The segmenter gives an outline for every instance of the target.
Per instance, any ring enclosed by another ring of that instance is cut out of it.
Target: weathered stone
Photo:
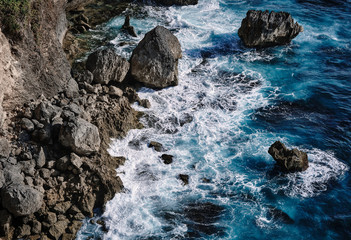
[[[57,160],[56,164],[56,168],[60,171],[65,172],[67,169],[69,165],[69,158],[68,156],[64,156]]]
[[[25,224],[26,225],[22,225],[18,228],[17,228],[15,232],[18,238],[22,238],[26,236],[29,236],[31,233],[31,228],[30,226]]]
[[[46,217],[46,221],[51,225],[53,225],[57,222],[57,218],[55,213],[51,212],[48,212]]]
[[[1,210],[0,211],[0,236],[4,236],[8,234],[10,230],[10,228],[12,221],[12,216],[7,210],[3,209]]]
[[[135,90],[135,89],[128,87],[127,87],[125,91],[125,95],[128,99],[130,103],[133,103],[137,101],[140,101],[140,99],[138,95]]]
[[[32,225],[32,234],[40,234],[42,230],[42,225],[39,221],[35,220],[33,220]]]
[[[167,29],[158,25],[157,27],[147,33],[143,39],[133,51],[131,59],[131,74],[135,80],[144,84],[149,87],[156,88],[162,88],[177,85],[178,83],[178,61],[182,56],[181,46],[177,38]]]
[[[70,158],[71,164],[77,168],[79,169],[82,166],[83,162],[81,158],[77,155],[73,153],[71,153]]]
[[[26,175],[33,176],[34,176],[35,172],[35,161],[33,160],[29,160],[27,161],[21,161],[19,164],[24,174],[25,173]]]
[[[124,79],[129,69],[129,62],[125,59],[118,55],[113,47],[109,47],[107,48],[98,50],[91,54],[89,56],[86,63],[86,67],[94,76],[94,82],[104,84],[108,84],[110,81],[115,82],[122,82]]]
[[[301,32],[303,31],[303,27],[296,23],[294,21],[290,14],[286,12],[262,11],[253,10],[249,10],[246,15],[246,16],[242,21],[241,26],[238,31],[239,36],[243,42],[247,47],[268,47],[287,44]]]
[[[8,158],[10,153],[10,145],[7,139],[5,138],[0,137],[0,157]]]
[[[68,202],[62,202],[55,205],[54,210],[56,212],[61,214],[65,214],[67,210],[71,208],[72,204],[71,203],[67,201]]]
[[[79,96],[79,87],[77,82],[72,78],[68,81],[68,84],[66,88],[65,93],[68,98],[74,98]]]
[[[68,228],[69,232],[75,235],[81,227],[84,224],[80,221],[73,221]]]
[[[34,130],[35,126],[33,122],[29,119],[26,118],[22,118],[21,121],[21,127],[26,130],[30,132],[32,132]]]
[[[20,166],[16,165],[14,165],[8,164],[3,171],[3,173],[5,180],[5,185],[18,184],[22,184],[24,180],[24,178],[21,174],[21,170]]]
[[[79,117],[75,123],[70,122],[62,126],[60,131],[59,140],[62,145],[66,147],[70,148],[79,155],[89,155],[95,152],[99,151],[100,145],[100,140],[98,128],[94,125],[80,118]]]
[[[82,196],[79,206],[79,207],[83,214],[87,215],[91,217],[93,216],[93,210],[95,203],[95,196],[91,193],[89,193]]]
[[[56,116],[61,114],[61,108],[51,104],[52,103],[46,101],[42,101],[36,108],[34,111],[34,115],[37,120],[40,121],[50,122],[52,118]]]
[[[23,185],[11,185],[2,189],[1,193],[2,199],[2,205],[10,212],[15,216],[22,216],[29,215],[34,213],[40,209],[43,203],[43,194],[37,190],[29,186]]]
[[[114,86],[110,86],[109,89],[109,95],[113,96],[122,97],[123,95],[123,91],[120,89]]]
[[[49,169],[45,168],[41,168],[39,171],[41,177],[46,180],[50,178],[51,172]]]
[[[49,231],[50,236],[57,240],[61,237],[62,234],[64,234],[68,224],[67,221],[59,221],[55,223],[55,225],[50,228]]]
[[[279,166],[285,171],[292,172],[301,171],[305,171],[308,167],[308,158],[306,153],[295,148],[295,149],[290,150],[286,148],[284,144],[279,141],[277,141],[273,144],[272,144],[268,151],[268,152],[273,158],[276,162],[278,166]]]
[[[37,168],[41,168],[45,165],[46,161],[45,153],[42,147],[41,147],[37,158],[36,159],[36,166]]]

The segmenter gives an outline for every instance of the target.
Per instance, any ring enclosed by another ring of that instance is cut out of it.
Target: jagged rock
[[[15,216],[22,216],[29,215],[34,213],[40,209],[43,203],[43,194],[37,190],[29,186],[23,185],[11,185],[2,189],[1,194],[3,207],[5,208]]]
[[[62,234],[64,234],[67,227],[68,223],[67,221],[59,221],[55,223],[55,225],[50,228],[49,231],[50,236],[57,240],[58,239],[59,239]]]
[[[71,208],[72,204],[69,202],[62,202],[57,204],[56,204],[54,208],[54,212],[55,211],[58,213],[65,214],[67,210]]]
[[[144,107],[145,108],[150,108],[151,106],[151,104],[149,100],[147,99],[141,99],[139,102],[140,106]]]
[[[78,118],[76,122],[69,122],[65,124],[61,127],[59,138],[60,143],[64,146],[72,149],[76,154],[81,155],[89,155],[98,151],[100,147],[100,140],[98,128],[94,125],[88,122],[81,118]]]
[[[42,230],[42,225],[39,221],[35,220],[33,220],[32,225],[32,234],[40,234]]]
[[[0,157],[8,158],[10,153],[10,145],[7,139],[5,138],[1,138],[0,136]]]
[[[109,95],[113,96],[122,97],[123,95],[123,91],[120,89],[114,86],[110,86],[109,89]]]
[[[34,117],[39,121],[45,122],[49,123],[51,120],[53,118],[60,115],[62,111],[61,108],[51,104],[51,103],[46,101],[42,101],[36,108],[34,111]]]
[[[303,31],[303,27],[296,22],[296,24],[290,14],[286,12],[263,11],[253,10],[249,10],[246,15],[246,16],[242,21],[241,26],[238,31],[239,36],[243,42],[247,47],[268,47],[287,44],[301,32]]]
[[[96,199],[94,195],[90,193],[83,195],[82,197],[79,206],[80,209],[84,215],[89,215],[87,216],[93,217],[93,210],[95,203]]]
[[[21,237],[29,236],[31,233],[31,228],[30,226],[25,224],[26,225],[21,225],[20,227],[15,230],[17,231],[15,231],[18,238],[23,238]]]
[[[163,152],[164,150],[163,145],[160,143],[155,141],[151,141],[148,146],[149,148],[153,148],[155,151],[159,152]]]
[[[52,226],[53,225],[57,222],[57,218],[56,214],[52,212],[48,212],[46,217],[46,221]]]
[[[21,174],[21,170],[20,166],[16,165],[14,165],[8,164],[3,171],[3,173],[5,180],[5,184],[3,185],[8,185],[6,186],[13,184],[17,185],[18,184],[22,184],[24,180],[24,178]]]
[[[189,181],[189,175],[183,174],[179,174],[179,178],[183,183],[184,185],[188,185]]]
[[[300,171],[305,171],[308,167],[308,160],[307,153],[304,152],[297,149],[296,148],[291,150],[287,149],[285,145],[279,141],[277,141],[273,144],[272,144],[268,151],[269,154],[273,157],[277,164],[279,166],[285,171],[291,172]]]
[[[56,165],[55,165],[58,170],[64,172],[66,171],[69,165],[69,158],[68,156],[64,156],[62,157],[56,161]]]
[[[33,131],[35,127],[33,122],[29,119],[25,118],[22,118],[21,121],[21,127],[26,130],[30,132],[32,132]]]
[[[198,4],[198,0],[155,0],[156,3],[166,6],[179,5],[179,6],[188,5],[194,5]]]
[[[68,81],[68,84],[66,88],[65,93],[68,99],[69,98],[74,98],[79,96],[79,87],[77,82],[72,78]]]
[[[33,177],[35,173],[35,162],[34,160],[31,160],[27,161],[23,161],[19,162],[19,166],[20,166],[23,173],[25,173],[25,174]]]
[[[77,168],[78,169],[82,166],[83,162],[81,158],[77,155],[73,153],[71,153],[70,158],[71,164]]]
[[[161,157],[161,158],[165,164],[171,164],[173,161],[173,156],[168,154],[163,154]]]
[[[125,95],[128,99],[130,103],[133,103],[137,101],[140,101],[140,99],[138,95],[135,90],[135,89],[128,87],[125,90]]]
[[[122,27],[122,30],[126,31],[128,34],[134,37],[137,37],[137,35],[135,31],[133,26],[130,25],[130,17],[128,14],[125,18],[125,21]]]
[[[129,62],[125,59],[116,53],[113,47],[109,47],[104,49],[95,51],[94,53],[90,54],[86,63],[86,67],[94,76],[94,82],[104,84],[108,84],[110,81],[119,83],[123,81],[129,69]]]
[[[46,161],[45,153],[42,147],[41,147],[37,158],[36,159],[36,166],[37,168],[41,168],[45,165]]]
[[[149,87],[156,88],[162,88],[177,85],[178,83],[178,59],[182,57],[182,53],[180,44],[177,38],[167,29],[161,26],[156,27],[145,35],[145,36],[134,50],[130,61],[131,63],[131,74],[135,80],[144,84]]]

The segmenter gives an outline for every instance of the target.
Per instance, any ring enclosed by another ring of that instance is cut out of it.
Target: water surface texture
[[[179,64],[179,85],[159,91],[144,88],[139,91],[140,98],[147,98],[153,106],[147,110],[135,104],[134,108],[146,114],[141,120],[146,127],[141,130],[132,130],[124,140],[115,140],[111,146],[110,153],[115,156],[124,156],[128,161],[116,171],[125,185],[125,190],[108,203],[104,215],[109,230],[106,234],[87,224],[80,231],[79,240],[100,235],[103,239],[305,239],[351,239],[351,179],[349,173],[351,146],[351,1],[250,0],[244,1],[200,0],[197,6],[171,7],[143,7],[130,19],[139,34],[139,38],[131,38],[119,32],[124,20],[123,16],[112,19],[103,29],[105,34],[114,38],[111,42],[120,54],[129,58],[133,49],[146,33],[157,25],[164,25],[177,36],[182,46],[183,56]],[[244,48],[237,34],[240,24],[249,9],[287,11],[306,29],[288,45],[259,50]],[[273,171],[275,162],[267,152],[270,145],[279,139],[291,148],[296,147],[307,152],[311,164],[307,171],[299,173],[280,174]],[[149,141],[157,141],[163,144],[168,154],[174,155],[174,162],[168,166],[159,158],[162,154],[147,147]],[[189,175],[189,185],[184,186],[178,177],[179,173]]]

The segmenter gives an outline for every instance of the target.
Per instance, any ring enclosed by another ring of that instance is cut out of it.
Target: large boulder
[[[181,6],[186,5],[194,5],[198,4],[198,0],[155,0],[155,2],[161,5],[168,6],[177,5]]]
[[[129,69],[129,62],[124,58],[118,55],[115,51],[113,47],[109,47],[107,48],[98,50],[89,55],[86,64],[86,68],[94,75],[93,81],[97,83],[103,84],[107,84],[111,81],[121,83],[125,78]]]
[[[11,213],[15,216],[23,216],[32,214],[38,211],[41,207],[43,203],[43,194],[37,190],[29,186],[23,185],[10,185],[10,186],[3,188],[1,194],[3,207],[7,209]]]
[[[77,118],[75,122],[68,122],[62,126],[60,131],[59,138],[60,143],[64,146],[72,149],[76,154],[81,155],[89,155],[95,152],[98,152],[100,147],[100,142],[101,142],[98,129],[96,126],[88,122],[81,118]]]
[[[239,36],[243,42],[247,47],[268,47],[287,44],[301,32],[303,31],[303,27],[296,22],[296,24],[290,14],[286,12],[263,11],[253,10],[248,10],[246,17],[242,21],[241,26],[238,31]]]
[[[181,45],[176,37],[167,29],[161,26],[158,26],[149,32],[148,32],[132,53],[131,62],[131,74],[134,78],[136,80],[152,88],[163,88],[169,86],[173,86],[178,84],[178,59],[182,57]]]
[[[273,144],[272,144],[268,151],[268,152],[274,159],[281,168],[285,171],[292,172],[301,171],[305,171],[308,167],[308,160],[307,153],[306,153],[295,148],[291,150],[286,148],[286,146],[282,143],[279,141],[277,141]]]

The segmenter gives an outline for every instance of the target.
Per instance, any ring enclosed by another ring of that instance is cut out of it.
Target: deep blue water
[[[103,233],[97,226],[85,224],[78,238],[85,239],[91,236],[109,239],[351,239],[351,178],[349,173],[351,146],[351,1],[325,1],[269,0],[235,1],[200,0],[199,5],[182,7],[143,7],[133,13],[131,21],[139,34],[139,38],[130,38],[119,31],[124,20],[122,16],[113,19],[98,31],[115,38],[112,42],[120,54],[127,57],[146,32],[160,24],[168,28],[180,39],[184,56],[179,64],[179,86],[157,91],[144,88],[140,90],[140,97],[149,99],[152,105],[151,109],[145,109],[135,105],[136,109],[145,112],[144,123],[145,129],[131,131],[124,140],[115,140],[110,150],[111,155],[127,157],[127,162],[116,171],[124,183],[126,190],[108,203],[104,215],[110,231]],[[299,35],[288,45],[259,50],[245,48],[236,34],[240,24],[249,9],[288,11],[306,30]],[[270,145],[277,140],[281,140],[289,147],[297,147],[306,151],[311,163],[307,171],[301,173],[279,174],[273,171],[274,161],[267,152]],[[163,164],[158,153],[146,146],[152,140],[161,142],[175,158],[171,165]],[[178,178],[178,174],[188,174],[190,178],[189,185],[183,186]],[[287,220],[282,212],[286,213],[293,221]],[[127,41],[130,45],[120,44]]]

